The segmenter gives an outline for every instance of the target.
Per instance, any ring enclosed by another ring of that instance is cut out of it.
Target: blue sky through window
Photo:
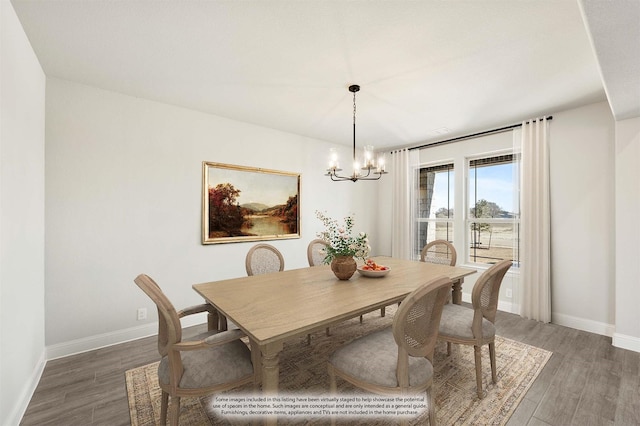
[[[469,202],[471,207],[474,200],[484,199],[488,201],[496,203],[502,210],[513,213],[514,199],[513,168],[513,163],[507,163],[488,166],[478,167],[471,168],[469,172]],[[477,178],[477,199],[475,192],[476,188],[474,182]]]
[[[475,199],[475,186],[473,181],[477,178],[478,200],[483,198],[491,202],[495,203],[505,211],[514,213],[514,198],[515,194],[514,181],[514,170],[513,163],[506,163],[488,166],[478,167],[474,167],[469,170],[469,195],[470,205]],[[450,172],[449,177],[446,171],[436,172],[432,205],[432,213],[437,212],[440,208],[447,207],[455,210],[454,203],[454,171]],[[449,186],[447,180],[450,179]]]

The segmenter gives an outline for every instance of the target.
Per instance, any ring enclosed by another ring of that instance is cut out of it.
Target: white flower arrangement
[[[326,228],[325,231],[319,233],[316,235],[328,244],[324,251],[325,253],[324,263],[329,264],[335,257],[342,256],[351,256],[359,259],[366,260],[371,249],[367,234],[361,231],[357,236],[351,236],[354,223],[354,215],[351,214],[344,218],[344,225],[341,226],[338,221],[327,216],[326,213],[316,211],[317,218],[321,220]]]

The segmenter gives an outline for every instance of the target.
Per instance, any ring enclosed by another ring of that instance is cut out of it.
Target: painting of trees
[[[233,242],[266,240],[290,238],[299,238],[299,208],[300,174],[220,163],[203,162],[202,221],[202,244],[212,244]]]
[[[240,193],[240,190],[236,189],[232,184],[228,183],[219,184],[214,187],[209,187],[209,231],[210,237],[219,236],[235,236],[242,235],[240,229],[247,220],[244,215],[243,209],[237,204],[236,200]]]

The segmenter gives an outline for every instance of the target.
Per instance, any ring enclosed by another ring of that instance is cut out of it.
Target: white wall
[[[244,264],[245,254],[254,243],[201,245],[201,204],[202,160],[301,173],[301,239],[271,241],[284,254],[286,269],[307,266],[306,246],[323,227],[314,214],[315,210],[326,210],[333,217],[340,218],[350,212],[356,213],[355,230],[372,232],[375,219],[376,188],[373,182],[331,182],[324,174],[331,144],[168,105],[127,96],[49,77],[47,81],[46,126],[46,344],[51,358],[157,332],[152,324],[157,318],[154,306],[132,281],[138,273],[146,273],[155,279],[178,308],[202,302],[190,286],[197,283],[246,275]],[[136,321],[136,309],[145,306],[150,314],[146,321]],[[345,145],[342,149],[347,156],[350,150]]]
[[[615,302],[614,297],[615,268],[614,197],[615,190],[614,133],[614,121],[607,103],[601,102],[566,111],[550,112],[553,116],[550,133],[552,248],[552,322],[610,336],[614,329]],[[421,164],[461,159],[460,151],[472,155],[475,145],[477,153],[512,147],[510,132],[420,150]],[[519,290],[517,275],[508,274],[501,288],[500,309],[517,312],[516,299]],[[380,247],[390,251],[391,231],[386,226],[377,225],[382,238]],[[479,274],[466,278],[463,290],[463,300],[469,301],[471,289]],[[380,199],[391,197],[391,184],[380,185]],[[463,177],[461,173],[456,173],[456,185],[461,185]],[[460,232],[455,234],[457,248],[462,244]],[[511,287],[515,299],[506,298],[506,291]],[[390,217],[390,208],[379,213],[381,217]],[[462,170],[464,166],[456,164],[456,170]],[[456,206],[461,205],[461,198],[455,201]],[[457,263],[464,265],[464,257]]]
[[[640,295],[640,225],[639,217],[640,207],[640,117],[616,122],[616,141],[615,145],[616,177],[615,203],[616,213],[616,313],[615,321],[616,329],[613,340],[613,345],[640,352],[640,310],[638,306]]]
[[[552,322],[609,336],[613,334],[615,319],[615,217],[614,212],[615,198],[614,121],[607,102],[603,102],[553,114],[550,136],[551,187],[552,283]]]
[[[45,78],[42,70],[10,3],[0,1],[0,93],[0,345],[0,425],[13,425],[19,423],[44,366],[44,146]]]

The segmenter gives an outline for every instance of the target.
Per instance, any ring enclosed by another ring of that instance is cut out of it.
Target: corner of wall
[[[7,425],[19,425],[27,409],[31,399],[37,387],[46,365],[46,351],[43,351],[40,356],[38,361],[30,377],[25,381],[25,385],[23,386],[19,395],[15,399],[15,404],[5,420]]]

